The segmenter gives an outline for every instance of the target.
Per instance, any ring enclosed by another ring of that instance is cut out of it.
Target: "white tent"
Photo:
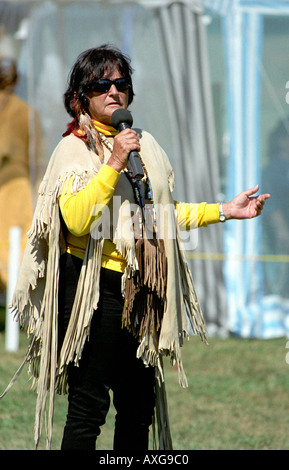
[[[262,23],[264,15],[289,13],[289,1],[268,1],[222,0],[184,1],[58,0],[18,1],[0,2],[0,23],[23,39],[19,47],[19,66],[22,78],[18,91],[40,114],[42,119],[47,158],[65,129],[68,118],[63,108],[62,97],[68,72],[78,53],[87,48],[109,42],[119,47],[132,58],[136,96],[132,108],[135,125],[151,131],[168,154],[175,170],[176,182],[175,198],[179,200],[216,202],[220,196],[219,160],[217,150],[206,29],[206,14],[213,12],[221,16],[224,28],[227,90],[227,130],[230,140],[226,197],[230,198],[238,192],[260,181],[260,94],[261,86],[259,61],[262,48]],[[260,239],[261,224],[259,220],[239,223],[231,222],[196,231],[184,239],[196,286],[208,325],[216,332],[231,332],[241,336],[266,337],[287,334],[287,311],[282,304],[273,320],[278,326],[272,328],[272,317],[275,313],[263,292]],[[265,313],[265,303],[270,320],[268,327]]]
[[[107,1],[61,1],[25,2],[29,7],[27,36],[23,43],[19,57],[19,66],[23,77],[27,78],[29,103],[37,109],[42,118],[46,147],[48,156],[65,129],[68,118],[63,108],[62,98],[68,72],[77,55],[86,48],[108,42],[117,45],[132,58],[136,96],[131,109],[135,125],[151,131],[168,153],[175,169],[177,190],[175,196],[178,200],[199,201],[204,200],[215,201],[219,191],[217,159],[215,153],[214,129],[212,117],[209,75],[207,59],[205,28],[202,17],[202,2],[167,2],[143,1],[137,2]],[[195,266],[194,278],[203,301],[205,315],[220,325],[225,322],[225,311],[222,291],[223,287],[221,267],[209,262],[202,266]],[[213,253],[221,250],[221,230],[215,226],[214,232],[207,231],[206,237],[197,248],[207,252],[206,244]],[[195,248],[196,233],[184,242],[188,249]]]
[[[204,5],[220,14],[222,19],[226,59],[228,133],[230,142],[229,147],[226,197],[230,199],[245,187],[252,187],[263,181],[269,186],[262,189],[267,192],[272,192],[272,200],[267,204],[266,213],[262,220],[248,221],[242,223],[234,222],[226,225],[224,240],[224,266],[226,289],[228,301],[228,330],[242,337],[250,337],[267,338],[288,335],[289,327],[288,249],[286,239],[289,235],[287,226],[276,225],[268,230],[267,223],[267,212],[276,211],[283,200],[288,200],[289,178],[287,178],[285,190],[276,191],[274,180],[276,171],[269,177],[262,179],[262,163],[264,156],[261,127],[264,87],[270,95],[285,132],[288,136],[288,114],[285,110],[286,106],[285,99],[287,78],[282,85],[282,90],[277,90],[277,83],[270,83],[262,61],[264,42],[264,23],[267,17],[278,16],[287,18],[287,32],[289,25],[289,0],[278,1],[260,0],[205,0]],[[268,232],[272,238],[279,230],[283,236],[274,238],[282,240],[283,246],[270,246],[269,251],[262,241]],[[271,52],[284,60],[281,50],[277,47]],[[283,183],[283,165],[278,176],[280,187]],[[268,271],[271,278],[271,285],[267,288]],[[277,154],[278,150],[275,144],[273,151]],[[277,97],[283,94],[282,102]],[[268,223],[272,224],[273,218],[268,219]],[[283,74],[280,65],[279,75]],[[283,40],[286,45],[286,36]]]

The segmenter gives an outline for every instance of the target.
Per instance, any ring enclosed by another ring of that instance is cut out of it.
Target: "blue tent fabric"
[[[228,121],[230,140],[227,199],[231,200],[236,194],[247,188],[255,186],[260,180],[260,165],[259,132],[261,79],[260,74],[260,59],[262,43],[262,17],[257,14],[240,13],[232,12],[223,18],[227,60],[228,102]],[[243,336],[260,336],[258,331],[259,326],[255,319],[260,303],[262,288],[262,280],[260,275],[259,262],[254,259],[255,255],[260,255],[260,223],[258,219],[253,221],[232,221],[226,225],[224,251],[226,256],[225,265],[225,273],[228,298],[228,329],[236,334]]]
[[[226,199],[231,199],[236,194],[246,188],[252,187],[261,182],[260,127],[262,72],[263,21],[266,14],[289,14],[289,1],[205,0],[205,7],[222,16],[226,61],[228,133],[230,141]],[[289,335],[289,300],[280,296],[268,294],[264,289],[264,258],[261,245],[262,224],[259,218],[253,221],[232,221],[226,225],[224,240],[224,264],[225,282],[228,301],[228,330],[235,335],[242,337],[270,338]]]
[[[289,0],[203,0],[204,7],[205,7],[222,15],[228,14],[232,11],[242,10],[243,11],[256,11],[260,14],[273,14],[284,13],[282,12],[288,13],[289,7]]]

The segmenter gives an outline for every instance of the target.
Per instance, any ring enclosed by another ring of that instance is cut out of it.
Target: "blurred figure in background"
[[[289,276],[289,265],[285,257],[289,255],[289,206],[288,202],[289,186],[289,120],[283,120],[279,121],[269,136],[268,149],[268,153],[269,161],[263,172],[263,179],[262,186],[271,193],[272,197],[268,202],[268,208],[262,221],[263,225],[263,237],[265,254],[280,256],[284,255],[284,259],[276,259],[276,261],[265,263],[265,285],[266,293],[289,298],[288,282]]]
[[[9,246],[9,231],[12,226],[17,226],[21,228],[22,232],[22,253],[26,243],[26,233],[31,225],[33,209],[29,162],[29,109],[28,104],[18,97],[14,92],[14,88],[17,82],[17,68],[15,60],[10,57],[0,56],[0,114],[1,128],[0,151],[0,268],[0,290],[2,294],[5,294],[7,283],[7,274]]]

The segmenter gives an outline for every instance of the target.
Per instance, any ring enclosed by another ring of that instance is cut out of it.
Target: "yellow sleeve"
[[[80,237],[89,233],[91,225],[96,219],[100,217],[101,213],[97,212],[97,215],[91,215],[96,205],[100,207],[107,205],[113,195],[116,184],[120,176],[120,174],[108,165],[104,165],[97,174],[92,179],[85,188],[74,194],[71,191],[72,178],[65,182],[62,193],[59,198],[59,204],[62,216],[69,231],[71,233],[75,236]]]
[[[176,210],[177,214],[177,220],[181,230],[191,230],[200,227],[205,227],[210,224],[213,224],[219,222],[219,204],[210,204],[203,202],[199,204],[195,203],[184,203],[175,201]]]

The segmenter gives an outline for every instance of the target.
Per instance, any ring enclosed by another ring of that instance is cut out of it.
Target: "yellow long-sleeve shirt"
[[[68,230],[66,238],[67,252],[83,259],[89,236],[91,226],[98,215],[91,215],[92,208],[96,205],[101,205],[106,206],[113,196],[115,187],[118,181],[120,174],[108,165],[104,165],[85,188],[74,195],[70,189],[71,181],[66,181],[61,195],[59,198],[59,203],[62,216]],[[218,204],[208,204],[205,202],[199,204],[189,203],[175,202],[177,218],[181,230],[187,230],[198,227],[202,227],[219,222],[219,213]],[[102,260],[102,266],[117,271],[123,272],[126,265],[126,261],[116,249],[114,244],[109,240],[105,240],[103,249]]]

